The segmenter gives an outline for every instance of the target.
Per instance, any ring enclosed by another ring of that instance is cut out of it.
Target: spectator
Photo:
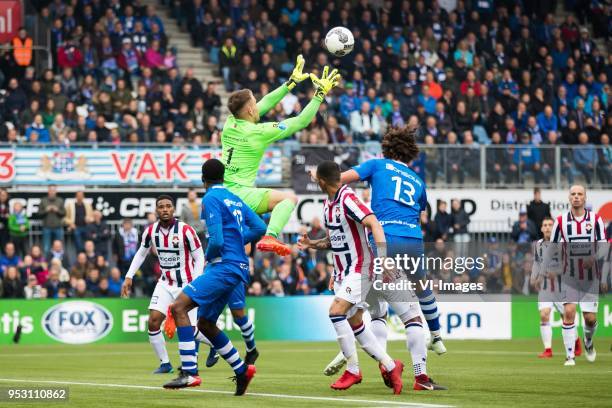
[[[126,273],[133,258],[138,248],[139,239],[137,231],[133,224],[131,219],[124,219],[121,226],[115,236],[113,242],[113,256],[117,265],[122,273]]]
[[[533,173],[536,184],[540,182],[541,174],[540,151],[531,142],[531,137],[529,133],[525,132],[521,136],[521,142],[514,151],[513,157],[513,161],[509,168],[510,173],[514,179],[521,177],[520,182],[522,179],[526,173]]]
[[[363,100],[360,111],[353,111],[350,116],[350,126],[356,140],[362,142],[372,140],[379,140],[381,129],[381,124],[377,116],[371,113],[369,102]]]
[[[609,134],[605,133],[601,135],[601,145],[598,150],[597,169],[597,173],[601,183],[605,185],[609,185],[612,184],[612,147],[610,144],[610,139]],[[0,214],[1,212],[1,206],[0,208]]]
[[[63,220],[66,214],[63,199],[57,196],[57,189],[55,185],[49,185],[48,190],[48,195],[41,200],[38,215],[42,220],[43,246],[43,252],[48,253],[50,249],[52,240],[64,241],[64,237]]]
[[[457,199],[451,199],[451,206],[452,228],[453,238],[454,242],[459,243],[465,243],[470,242],[470,237],[467,228],[470,222],[469,216],[462,207],[461,202]]]
[[[79,279],[86,278],[90,270],[93,269],[93,265],[89,262],[85,253],[81,252],[76,256],[76,261],[72,267],[70,271],[70,277]]]
[[[30,142],[48,143],[51,141],[49,132],[45,126],[43,122],[43,118],[41,114],[34,115],[34,120],[26,130],[25,135],[26,140]],[[32,140],[32,134],[36,134],[35,140]]]
[[[534,241],[538,238],[537,228],[533,221],[528,218],[526,209],[521,209],[519,213],[519,219],[513,225],[511,235],[512,239],[517,243],[530,243]]]
[[[102,212],[97,210],[93,212],[93,222],[87,223],[86,228],[86,235],[87,239],[92,240],[96,250],[96,254],[104,256],[106,259],[108,256],[108,251],[111,234],[110,229],[106,222],[101,218],[103,217]]]
[[[91,204],[85,200],[85,195],[83,191],[78,191],[75,195],[75,200],[68,201],[65,206],[65,215],[64,222],[67,227],[68,232],[72,232],[74,238],[76,250],[78,252],[82,252],[84,247],[84,242],[87,236],[88,229],[86,220],[93,218],[93,208]]]
[[[9,266],[4,273],[2,280],[3,292],[3,298],[24,298],[24,286],[19,277],[18,269],[14,266]]]
[[[550,203],[544,203],[541,198],[541,193],[540,189],[536,187],[534,190],[534,197],[532,201],[528,204],[526,209],[528,218],[535,226],[538,233],[538,237],[541,238],[542,236],[540,229],[542,224],[542,220],[546,217],[551,217]]]
[[[54,240],[49,252],[47,258],[52,264],[54,260],[58,260],[64,268],[68,268],[69,264],[69,260],[67,255],[65,253],[63,243],[61,240]]]
[[[124,280],[119,269],[115,267],[111,269],[110,275],[108,279],[108,295],[111,297],[119,297],[121,293],[121,289]]]
[[[205,224],[201,220],[202,207],[198,199],[197,191],[193,188],[188,190],[187,198],[187,202],[183,204],[180,214],[181,214],[181,220],[192,227],[200,238],[201,241],[205,241]]]
[[[21,202],[15,201],[13,205],[13,211],[8,220],[8,227],[11,240],[14,244],[17,256],[21,257],[25,255],[26,251],[26,245],[30,227],[30,222],[25,210]]]
[[[12,242],[8,242],[4,248],[4,253],[0,257],[0,272],[5,275],[7,270],[10,266],[18,267],[21,261],[20,257],[16,253],[15,246]]]
[[[451,215],[447,211],[447,202],[442,200],[437,200],[437,207],[436,214],[433,221],[437,229],[437,235],[445,241],[447,241],[451,233],[451,230],[453,226],[453,220]]]
[[[594,176],[594,171],[597,164],[597,153],[593,144],[589,143],[589,137],[585,132],[581,132],[578,137],[579,146],[576,146],[573,150],[573,160],[577,170],[585,177],[587,184],[590,184]]]
[[[60,280],[60,267],[57,265],[52,265],[49,270],[49,274],[44,286],[47,292],[47,296],[50,298],[57,298],[58,296],[59,290],[63,283]]]
[[[41,292],[43,288],[39,284],[37,279],[35,275],[28,276],[26,281],[26,285],[23,289],[24,293],[24,297],[27,299],[36,299],[42,297]]]

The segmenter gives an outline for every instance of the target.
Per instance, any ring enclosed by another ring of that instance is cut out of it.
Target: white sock
[[[195,340],[201,343],[203,343],[211,347],[213,347],[211,342],[205,337],[203,333],[196,328],[194,332],[194,336]]]
[[[552,346],[552,328],[550,324],[551,323],[541,323],[540,328],[541,337],[544,345],[545,350],[546,349],[550,349]]]
[[[567,325],[563,322],[562,331],[563,342],[566,350],[566,354],[567,358],[575,358],[575,352],[576,332],[574,323]]]
[[[157,356],[162,364],[168,363],[170,362],[167,350],[166,348],[164,335],[162,333],[161,329],[155,332],[149,331],[149,341],[153,348]]]
[[[332,322],[337,335],[337,340],[342,351],[342,352],[347,360],[347,370],[354,374],[359,374],[359,365],[355,343],[355,339],[351,328],[346,318],[346,315],[330,315],[330,319]]]
[[[362,347],[364,351],[383,365],[388,372],[395,368],[395,363],[393,360],[380,345],[377,341],[376,337],[370,328],[362,321],[361,324],[353,328],[353,332],[355,337]]]
[[[406,324],[406,343],[412,359],[414,372],[415,377],[423,374],[427,375],[427,347],[423,331],[422,323],[418,322],[410,322]]]
[[[587,347],[591,347],[593,339],[593,337],[596,331],[597,327],[597,321],[592,327],[585,323],[583,329],[585,340],[585,346]]]
[[[375,336],[378,343],[385,352],[387,348],[387,325],[386,320],[383,316],[379,318],[375,318],[371,320],[371,329]]]

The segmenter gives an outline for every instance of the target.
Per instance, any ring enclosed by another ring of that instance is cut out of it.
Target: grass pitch
[[[395,406],[432,408],[436,406],[471,407],[610,407],[612,399],[612,338],[596,338],[597,360],[593,365],[580,356],[575,367],[563,367],[564,354],[560,338],[554,341],[555,358],[543,361],[536,357],[542,346],[538,340],[491,341],[446,341],[448,353],[442,357],[430,354],[428,361],[429,374],[439,383],[449,387],[449,391],[431,392],[416,392],[412,390],[412,373],[409,355],[403,342],[389,342],[389,353],[406,363],[404,393],[396,397],[383,385],[375,362],[361,352],[360,359],[365,381],[347,391],[334,391],[329,388],[332,378],[323,376],[322,370],[338,350],[335,342],[314,343],[258,342],[260,357],[257,363],[257,374],[244,397],[233,397],[234,385],[228,378],[234,374],[222,359],[213,369],[206,369],[203,362],[208,349],[203,347],[200,358],[203,386],[187,390],[167,391],[160,386],[175,375],[152,375],[156,360],[148,343],[74,346],[63,345],[41,346],[3,346],[0,350],[0,389],[5,390],[9,387],[54,387],[65,386],[69,388],[69,401],[50,405],[54,407],[131,407],[251,407],[388,407]],[[8,402],[0,399],[0,407],[32,407],[33,403]],[[169,343],[171,362],[178,367],[177,343]]]

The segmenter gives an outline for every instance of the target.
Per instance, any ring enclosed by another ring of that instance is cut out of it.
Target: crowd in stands
[[[84,192],[78,190],[73,198],[65,200],[58,196],[55,186],[50,186],[46,196],[42,197],[37,211],[29,217],[19,196],[10,197],[6,190],[0,188],[0,298],[47,298],[118,297],[124,277],[139,246],[142,233],[148,224],[155,222],[155,214],[148,214],[145,225],[126,218],[115,229],[104,220],[101,212],[93,209]],[[533,201],[520,214],[511,234],[502,241],[491,236],[486,244],[474,244],[466,246],[471,237],[467,230],[471,220],[458,200],[452,200],[449,211],[446,201],[439,201],[434,215],[422,214],[421,221],[427,255],[444,259],[470,253],[474,256],[488,255],[485,270],[470,269],[458,274],[448,267],[428,269],[428,278],[458,283],[483,283],[487,293],[529,293],[527,266],[533,262],[530,243],[539,237],[538,226],[544,216],[550,215],[550,207],[536,190]],[[327,234],[320,219],[315,217],[295,235],[288,235],[284,238],[293,245],[291,254],[282,258],[259,252],[252,253],[250,259],[251,279],[248,290],[250,296],[280,296],[330,294],[329,280],[333,273],[332,253],[328,251],[300,250],[297,245],[297,237],[307,233],[311,239],[321,239]],[[161,273],[154,250],[144,262],[134,279],[134,296],[150,296]],[[180,212],[180,219],[192,225],[205,246],[206,236],[204,225],[193,215],[199,211],[199,200],[195,190],[190,190]],[[41,236],[30,234],[30,217],[40,222]],[[369,202],[369,190],[362,190],[363,202]],[[612,233],[612,222],[607,231]]]
[[[327,63],[339,68],[345,80],[328,97],[312,124],[293,138],[303,143],[351,145],[355,142],[377,142],[387,127],[419,122],[418,139],[424,146],[418,164],[430,184],[440,178],[461,183],[481,171],[479,145],[504,145],[498,149],[488,149],[485,163],[488,182],[501,184],[517,182],[524,173],[531,172],[536,182],[547,183],[553,176],[556,157],[550,147],[565,145],[560,164],[570,183],[578,173],[589,183],[612,184],[611,105],[612,58],[595,41],[610,42],[610,6],[600,1],[564,1],[568,14],[560,22],[555,15],[557,1],[513,2],[504,0],[456,1],[456,7],[446,10],[436,1],[322,1],[192,0],[169,1],[170,12],[217,67],[224,84],[217,84],[213,78],[195,78],[191,68],[177,65],[175,49],[155,6],[144,6],[140,0],[40,1],[39,28],[50,29],[53,67],[37,72],[30,33],[23,28],[7,47],[0,45],[0,143],[66,146],[76,143],[172,143],[176,145],[220,143],[221,100],[216,86],[224,86],[227,91],[248,87],[259,97],[284,83],[298,54],[305,55],[307,70],[319,71]],[[79,192],[67,205],[51,186],[36,217],[42,221],[42,239],[30,245],[30,220],[25,209],[16,199],[10,207],[7,191],[0,190],[0,297],[51,297],[117,296],[126,269],[138,246],[141,231],[128,219],[114,232]],[[302,253],[297,248],[285,259],[253,256],[250,295],[326,294],[331,268],[327,253]],[[421,220],[427,242],[453,241],[459,244],[469,241],[469,218],[457,201],[439,204],[434,217]],[[485,279],[488,287],[509,291],[523,291],[522,280],[510,277],[524,258],[511,249],[501,254],[487,277],[464,275],[450,279]],[[334,58],[323,49],[322,40],[329,28],[340,25],[349,27],[355,36],[355,50],[346,58]],[[298,113],[312,95],[311,85],[306,81],[261,120],[279,121]],[[160,271],[152,255],[143,267],[135,286],[138,295],[150,294]],[[519,217],[516,242],[533,233],[528,211]],[[319,221],[313,220],[308,231],[315,239],[324,233]],[[436,271],[443,278],[448,271]]]
[[[561,21],[555,20],[556,1],[535,4],[504,1],[456,1],[456,8],[447,10],[436,1],[265,1],[186,0],[169,2],[170,12],[191,35],[194,45],[205,49],[210,59],[217,64],[226,89],[251,88],[258,97],[283,84],[298,54],[305,55],[308,70],[319,70],[328,63],[342,70],[344,84],[328,97],[315,122],[294,137],[304,143],[318,144],[378,141],[388,126],[401,126],[412,121],[420,122],[419,143],[451,146],[441,151],[431,147],[423,157],[430,183],[439,177],[462,184],[466,178],[477,177],[481,159],[478,144],[513,145],[491,151],[486,158],[488,182],[502,184],[523,181],[522,174],[532,174],[537,184],[551,181],[556,155],[548,146],[579,145],[580,149],[564,150],[561,162],[570,184],[576,174],[591,182],[612,183],[612,148],[610,144],[610,82],[612,78],[612,57],[599,48],[593,38],[609,39],[610,6],[598,1],[566,2],[566,9],[576,8]],[[140,0],[54,1],[40,10],[39,25],[50,29],[54,68],[36,73],[32,60],[16,50],[0,50],[0,87],[6,91],[0,98],[0,141],[68,145],[72,143],[131,143],[218,144],[221,101],[212,78],[195,78],[191,67],[177,67],[172,45],[154,5],[143,6]],[[350,27],[355,37],[355,51],[346,58],[333,58],[323,48],[322,39],[329,28],[339,25]],[[262,120],[279,121],[300,111],[312,94],[310,84],[300,86]],[[25,44],[29,35],[21,29],[13,44]]]

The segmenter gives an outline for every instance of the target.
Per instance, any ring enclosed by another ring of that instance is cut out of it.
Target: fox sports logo
[[[60,303],[47,310],[42,319],[42,325],[46,334],[57,341],[68,344],[84,344],[94,342],[104,337],[111,331],[113,324],[113,318],[111,313],[107,309],[100,305],[92,302],[84,301],[71,301]]]

